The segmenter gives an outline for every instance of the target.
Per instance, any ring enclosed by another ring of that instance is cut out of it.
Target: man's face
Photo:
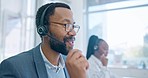
[[[50,32],[49,32],[51,36],[53,36],[55,39],[52,39],[50,38],[50,41],[49,44],[53,50],[55,50],[56,52],[62,53],[62,54],[67,55],[70,50],[73,49],[73,46],[74,46],[74,39],[76,38],[74,37],[76,35],[76,32],[72,30],[72,31],[69,32],[66,31],[65,27],[64,27],[64,24],[73,24],[74,22],[73,22],[73,14],[72,14],[72,11],[66,8],[58,7],[55,10],[54,14],[52,16],[50,16],[50,27],[49,27],[49,30]],[[57,39],[56,41],[55,39]]]

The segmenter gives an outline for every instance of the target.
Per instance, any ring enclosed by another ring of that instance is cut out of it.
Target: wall
[[[18,13],[20,12],[22,7],[21,8],[22,2],[22,0],[1,0],[1,4],[2,12],[5,10],[7,10],[11,12]]]
[[[1,0],[0,1],[0,31],[2,31],[2,20],[1,15],[2,17],[1,12],[1,7],[2,3],[1,5]],[[2,38],[0,38],[0,51],[2,51],[2,44],[1,46],[2,42]],[[1,60],[3,56],[4,55],[0,54],[0,62]],[[2,33],[0,33],[0,37],[2,37]]]
[[[85,56],[86,52],[86,49],[87,43],[85,43],[86,41],[86,26],[84,26],[84,18],[83,11],[83,7],[85,3],[84,4],[83,0],[71,0],[71,5],[74,16],[74,18],[76,22],[76,24],[80,25],[80,29],[76,37],[75,46],[75,48],[77,48],[81,50],[82,50],[82,51]]]

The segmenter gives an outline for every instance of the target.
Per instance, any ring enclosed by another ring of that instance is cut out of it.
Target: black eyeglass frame
[[[73,29],[77,34],[80,28],[80,26],[79,25],[69,24],[64,24],[56,22],[50,22],[52,23],[62,25],[64,26],[66,32],[71,32]],[[75,29],[77,30],[74,30]]]

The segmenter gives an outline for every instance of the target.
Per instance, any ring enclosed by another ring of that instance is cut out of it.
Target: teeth
[[[71,44],[74,43],[70,41]]]
[[[69,43],[73,45],[74,42],[72,41],[68,41]]]

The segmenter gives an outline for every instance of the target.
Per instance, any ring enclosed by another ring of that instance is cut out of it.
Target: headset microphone
[[[65,43],[59,40],[48,34],[45,34],[52,39],[53,39],[59,43],[64,44],[65,44],[64,46],[66,47],[66,44]]]
[[[37,30],[40,35],[43,36],[47,35],[49,37],[59,42],[59,43],[63,43],[64,45],[64,43],[50,35],[45,31],[47,29],[43,29],[46,27],[39,27],[38,30]]]

